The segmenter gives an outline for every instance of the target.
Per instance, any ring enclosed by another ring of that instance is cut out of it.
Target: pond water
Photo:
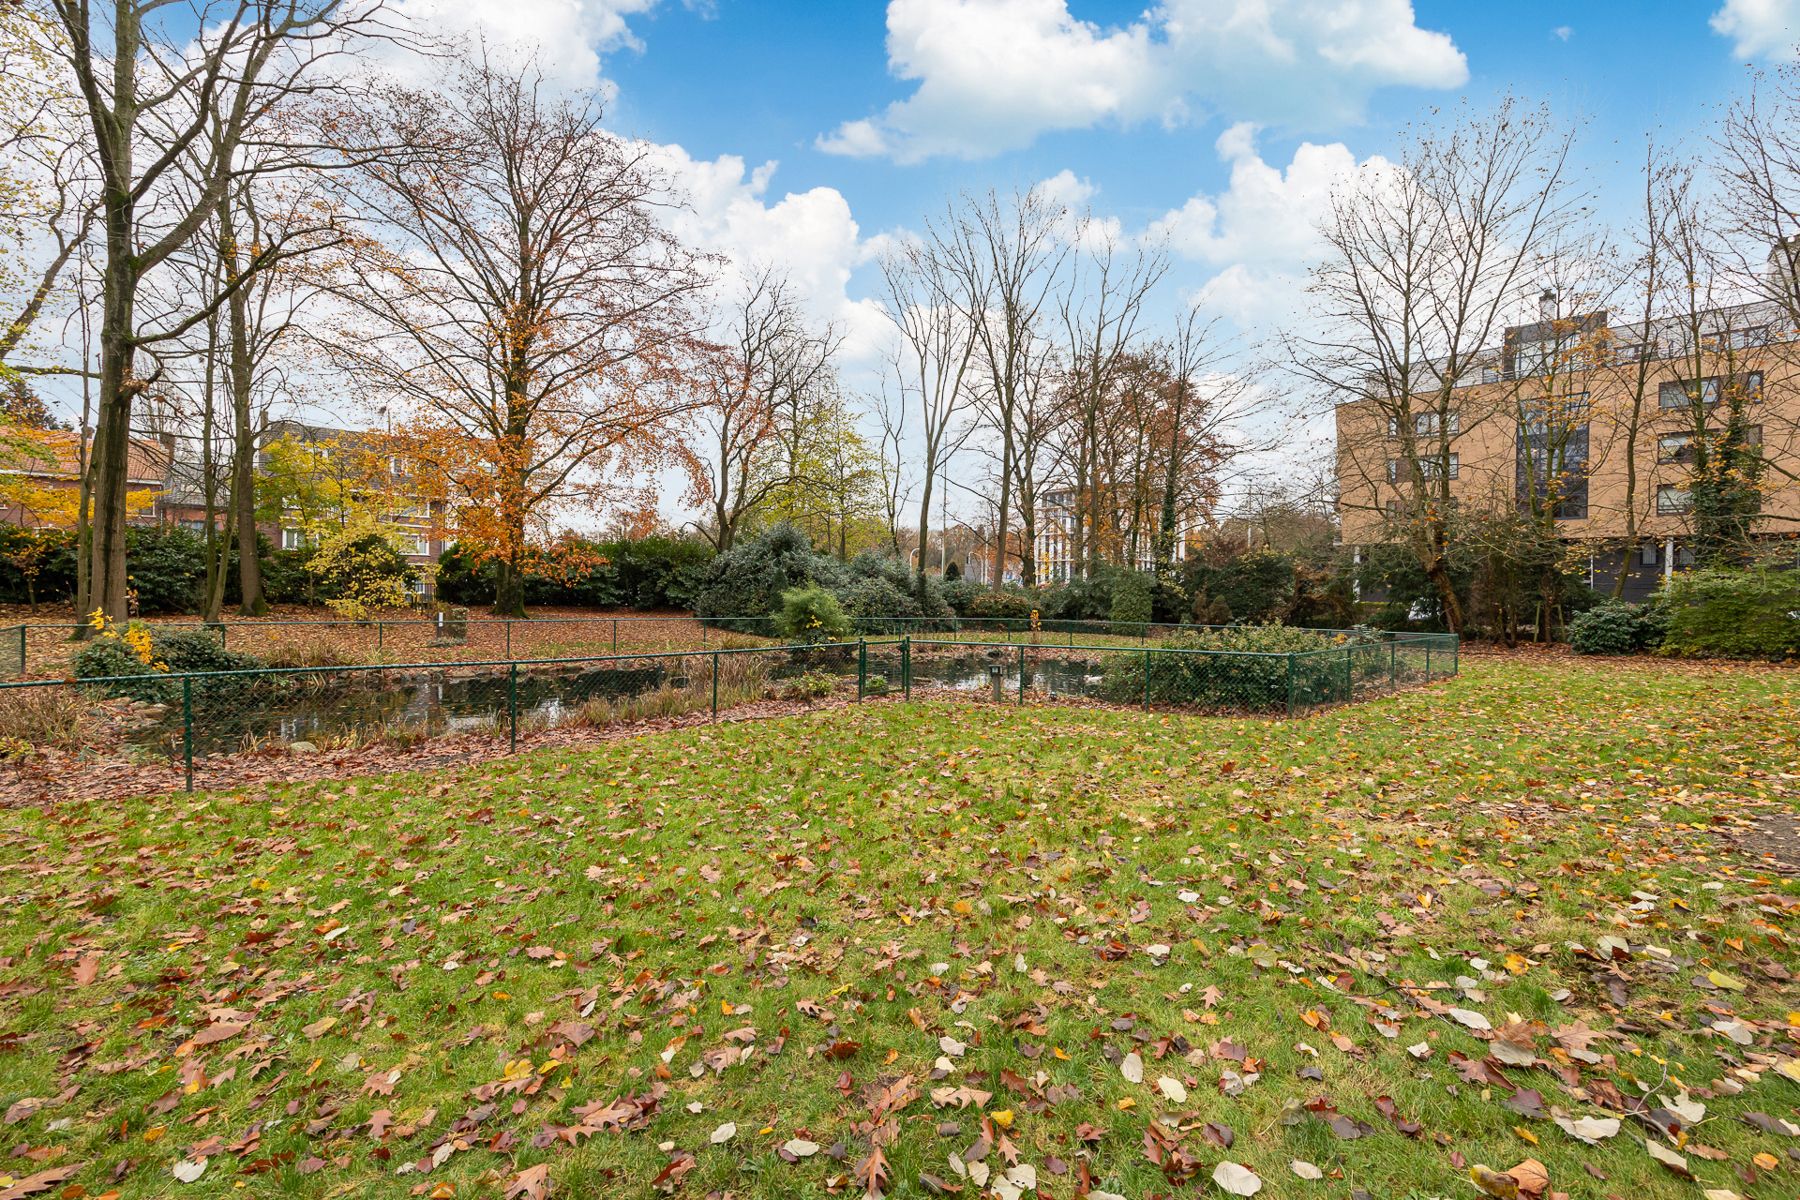
[[[226,697],[197,697],[194,708],[194,752],[198,755],[235,752],[250,743],[327,742],[352,734],[370,738],[384,730],[414,730],[431,737],[504,725],[508,709],[508,674],[503,670],[476,673],[446,670],[404,673],[356,672],[270,691],[254,690]],[[700,655],[683,664],[644,662],[640,665],[583,669],[519,669],[517,702],[521,725],[548,726],[567,721],[592,699],[622,700],[665,686],[693,688],[703,699],[710,695],[710,663]],[[917,655],[912,662],[915,689],[946,688],[969,694],[984,693],[990,686],[989,665],[1001,667],[1003,697],[1016,700],[1019,687],[1018,651],[1007,649],[998,654],[978,653],[949,657]],[[1098,660],[1055,656],[1037,650],[1027,657],[1027,690],[1035,695],[1097,696],[1101,693],[1102,665]],[[799,662],[784,655],[764,661],[768,679],[776,682],[819,669],[853,681],[857,668],[853,657],[825,663]],[[180,750],[183,718],[178,704],[167,708],[160,720],[134,731],[132,741]],[[869,673],[883,675],[890,692],[901,684],[898,656],[870,652]]]

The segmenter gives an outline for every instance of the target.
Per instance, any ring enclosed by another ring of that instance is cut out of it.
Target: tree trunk
[[[241,287],[228,300],[228,374],[233,406],[235,439],[231,493],[231,507],[236,526],[240,594],[239,613],[253,617],[267,612],[259,558],[255,509],[256,430],[252,423],[254,367],[250,344],[247,292]],[[235,280],[241,268],[229,196],[219,204],[222,252],[225,258],[225,277],[228,282]]]
[[[493,609],[494,616],[512,619],[525,618],[524,593],[524,573],[520,556],[515,549],[499,562],[495,603]]]
[[[129,434],[133,398],[144,384],[135,378],[133,328],[135,269],[132,259],[130,198],[109,189],[104,199],[107,253],[103,276],[103,306],[100,345],[100,389],[91,470],[93,500],[88,605],[121,623],[128,618],[126,548]]]

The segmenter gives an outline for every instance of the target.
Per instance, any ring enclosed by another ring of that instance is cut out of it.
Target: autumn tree
[[[284,259],[292,247],[276,241],[246,254],[234,278],[209,300],[157,322],[144,322],[137,306],[146,279],[200,233],[233,183],[250,173],[311,167],[322,159],[317,139],[284,135],[276,125],[288,101],[307,93],[314,99],[336,80],[320,69],[355,37],[379,30],[380,0],[223,0],[217,3],[175,3],[170,0],[48,0],[57,28],[56,50],[71,75],[99,184],[100,270],[99,387],[90,473],[94,507],[85,608],[98,608],[117,621],[126,617],[127,584],[125,540],[128,453],[134,402],[157,379],[156,349],[200,326],[258,271]],[[183,161],[196,187],[176,187]],[[259,150],[252,162],[242,152],[253,141]]]
[[[529,547],[547,536],[553,508],[607,500],[610,470],[693,467],[676,424],[698,402],[688,376],[702,324],[696,305],[704,281],[698,260],[669,234],[658,210],[670,199],[646,149],[607,131],[597,97],[553,95],[535,71],[515,72],[481,60],[456,67],[436,92],[393,87],[356,122],[353,134],[361,142],[429,148],[429,155],[375,159],[356,176],[354,199],[379,231],[382,239],[350,264],[337,294],[350,314],[334,337],[333,355],[373,396],[392,397],[411,411],[406,429],[420,441],[421,463],[442,481],[462,543],[499,566],[496,613],[522,616]]]
[[[1149,296],[1170,268],[1166,247],[1158,243],[1129,247],[1119,236],[1094,224],[1090,218],[1084,224],[1070,277],[1057,298],[1064,360],[1060,389],[1058,446],[1061,472],[1073,497],[1071,540],[1075,570],[1091,576],[1102,563],[1108,525],[1115,531],[1117,473],[1108,461],[1116,456],[1115,436],[1128,422],[1125,406],[1117,402],[1126,394],[1127,374],[1142,363],[1137,356]]]

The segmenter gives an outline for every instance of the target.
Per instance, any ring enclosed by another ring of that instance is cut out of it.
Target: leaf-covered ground
[[[532,755],[439,773],[0,812],[0,1196],[683,1196],[1243,1194],[1337,1198],[1499,1195],[1792,1197],[1800,1192],[1800,960],[1792,943],[1800,886],[1735,843],[1760,818],[1793,814],[1800,781],[1800,674],[1781,671],[1470,659],[1456,681],[1291,722],[890,702]]]

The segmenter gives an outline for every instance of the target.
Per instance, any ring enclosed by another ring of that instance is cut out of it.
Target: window
[[[1645,542],[1640,545],[1639,558],[1640,565],[1650,567],[1658,566],[1659,554],[1658,545],[1654,542]]]
[[[1615,347],[1614,352],[1616,361],[1622,363],[1632,363],[1642,361],[1646,356],[1646,346],[1642,343],[1634,343],[1632,344],[1621,344]]]
[[[1439,435],[1440,425],[1446,426],[1449,436],[1457,436],[1460,432],[1460,418],[1458,413],[1441,414],[1434,412],[1417,413],[1412,416],[1412,425],[1415,436],[1424,437],[1435,437]],[[1399,437],[1400,420],[1397,415],[1390,415],[1388,419],[1388,437]]]
[[[1718,404],[1726,377],[1715,376],[1697,380],[1671,381],[1659,384],[1659,406],[1665,410],[1686,408],[1697,402],[1708,408]],[[1742,376],[1742,383],[1748,397],[1754,402],[1760,400],[1763,377],[1761,372],[1748,372]]]
[[[1658,485],[1656,496],[1656,507],[1659,515],[1681,515],[1692,511],[1693,503],[1692,495],[1687,488],[1671,484]]]
[[[1447,462],[1435,456],[1418,458],[1418,473],[1427,479],[1435,479],[1440,475],[1446,475],[1451,479],[1455,479],[1462,469],[1462,456],[1454,455],[1445,455]],[[1408,476],[1404,463],[1398,459],[1388,459],[1388,483],[1395,484]]]
[[[1586,395],[1564,398],[1560,412],[1552,414],[1546,404],[1527,406],[1519,426],[1516,445],[1515,481],[1517,500],[1523,507],[1547,507],[1554,500],[1553,520],[1584,520],[1588,514],[1588,485],[1589,425],[1570,421],[1568,416],[1586,412]]]
[[[298,529],[284,528],[281,531],[281,549],[286,550],[297,550],[304,549],[306,545],[306,539],[304,531]]]
[[[1770,339],[1767,325],[1732,331],[1729,336],[1729,342],[1732,347],[1738,349],[1746,349],[1767,345]]]
[[[1745,446],[1761,446],[1763,442],[1763,427],[1759,424],[1744,426],[1743,439]]]
[[[1684,463],[1692,460],[1692,435],[1685,432],[1659,436],[1657,443],[1657,462],[1662,463]]]
[[[400,551],[403,555],[416,556],[424,556],[429,554],[428,542],[424,535],[415,533],[400,533],[397,538]]]

